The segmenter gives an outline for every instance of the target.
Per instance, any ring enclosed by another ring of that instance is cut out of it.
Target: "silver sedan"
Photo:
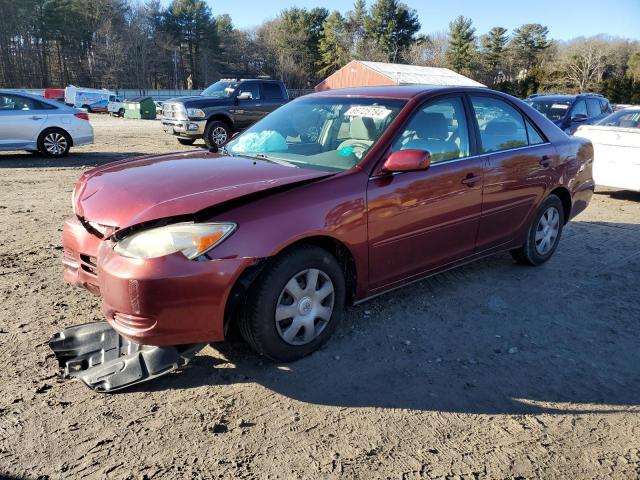
[[[51,157],[61,157],[67,154],[72,146],[78,146],[93,143],[94,134],[86,111],[72,107],[41,97],[20,92],[0,90],[0,150],[25,150],[39,153]]]

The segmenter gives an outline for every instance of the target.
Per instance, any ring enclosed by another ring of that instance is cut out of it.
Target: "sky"
[[[532,1],[514,0],[403,0],[418,12],[424,34],[448,29],[448,24],[452,19],[461,14],[472,19],[479,35],[485,33],[494,26],[501,26],[510,30],[524,23],[541,23],[549,28],[551,39],[567,40],[579,36],[590,36],[598,34],[605,34],[640,40],[640,0],[536,0]],[[353,0],[207,0],[214,15],[225,13],[231,14],[234,25],[240,29],[258,25],[267,19],[275,17],[282,9],[294,6],[311,8],[317,6],[322,6],[330,10],[336,9],[344,13],[352,8]],[[374,0],[368,0],[366,4],[371,5]]]

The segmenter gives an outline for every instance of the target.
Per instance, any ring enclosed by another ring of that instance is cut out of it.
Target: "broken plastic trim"
[[[173,346],[152,346],[137,344],[118,334],[108,323],[103,321],[70,327],[52,336],[48,344],[53,351],[65,376],[81,379],[89,387],[99,392],[112,392],[159,377],[186,365],[195,354],[207,344],[196,344]]]

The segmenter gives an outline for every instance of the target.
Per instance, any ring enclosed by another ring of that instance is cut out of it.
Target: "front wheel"
[[[215,120],[206,125],[203,137],[208,148],[221,148],[229,139],[231,134],[231,130],[225,122]]]
[[[38,139],[38,148],[41,153],[47,156],[56,158],[65,156],[68,153],[71,146],[71,138],[66,132],[60,129],[48,129],[41,133]]]
[[[318,247],[309,245],[297,247],[274,259],[272,264],[266,268],[248,293],[238,320],[241,334],[255,351],[275,361],[294,361],[311,353],[324,344],[335,330],[343,313],[345,301],[345,282],[342,270],[334,257],[327,251]]]
[[[527,240],[523,246],[510,252],[513,258],[518,262],[523,264],[535,266],[543,263],[550,259],[557,247],[561,236],[564,223],[564,209],[561,201],[557,196],[552,194],[543,202],[528,232]]]

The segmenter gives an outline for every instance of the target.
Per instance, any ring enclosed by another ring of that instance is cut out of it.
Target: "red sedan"
[[[586,208],[594,189],[592,174],[593,148],[587,140],[568,136],[531,107],[510,96],[482,88],[403,86],[336,90],[306,96],[285,105],[233,139],[219,152],[200,151],[147,157],[101,166],[83,174],[74,190],[73,213],[64,224],[65,279],[101,296],[105,322],[66,329],[50,341],[66,371],[100,390],[112,390],[152,377],[185,363],[201,344],[223,341],[228,327],[235,322],[247,342],[259,353],[277,361],[292,361],[313,352],[333,334],[345,307],[441,271],[502,251],[509,251],[520,264],[539,265],[553,256],[566,222]]]

